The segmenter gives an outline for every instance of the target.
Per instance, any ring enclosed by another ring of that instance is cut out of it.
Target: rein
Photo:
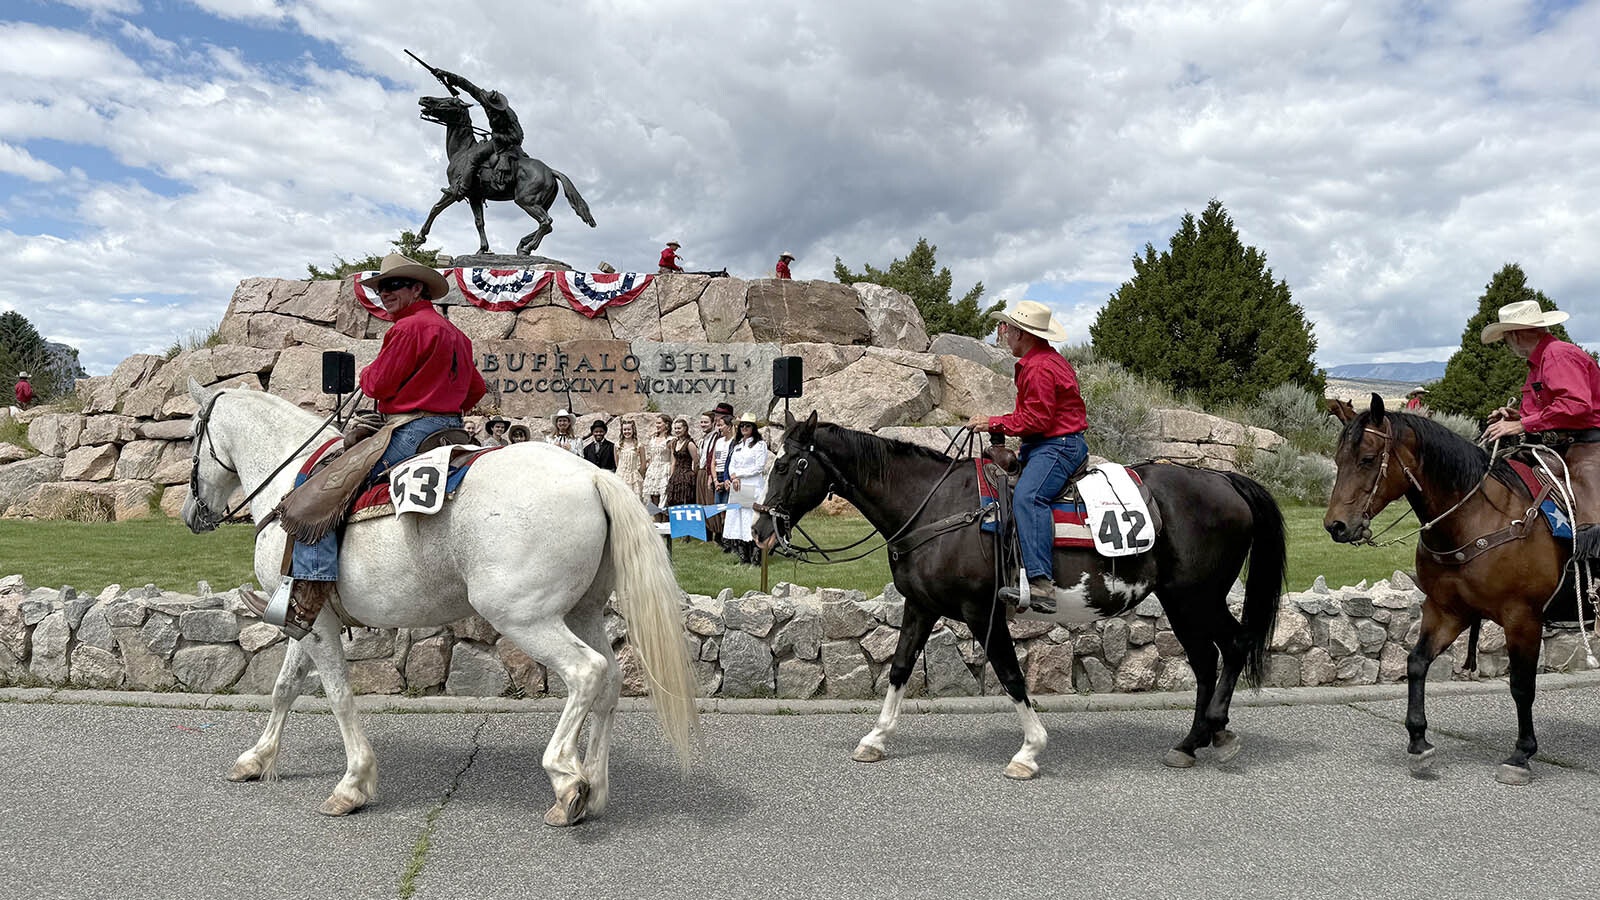
[[[946,533],[966,527],[987,513],[982,507],[965,513],[954,514],[916,529],[910,530],[939,489],[955,470],[957,464],[966,460],[954,457],[949,453],[964,441],[969,449],[977,434],[964,425],[949,441],[945,455],[951,456],[951,461],[903,525],[892,535],[883,538],[881,543],[850,557],[835,559],[829,555],[850,550],[872,539],[874,534],[882,534],[876,528],[856,541],[838,548],[821,548],[780,505],[769,505],[766,510],[769,516],[805,537],[811,546],[795,546],[783,535],[784,529],[773,529],[778,538],[779,552],[800,562],[817,565],[851,562],[867,557],[884,547],[889,547],[889,559],[894,562],[903,554],[911,551]],[[848,496],[860,492],[812,443],[804,450],[826,468],[832,480],[828,492]],[[893,547],[896,541],[922,534],[928,532],[913,544],[899,548]],[[821,561],[806,558],[812,554],[823,556]],[[797,468],[808,460],[802,459],[796,462]]]
[[[342,414],[344,405],[360,398],[359,392],[350,395],[350,399],[336,406],[329,418],[316,428],[307,439],[264,478],[259,485],[237,504],[218,513],[205,503],[200,490],[199,468],[200,464],[200,447],[204,444],[213,461],[225,470],[238,475],[237,469],[224,463],[216,453],[214,439],[207,444],[209,418],[222,392],[218,391],[209,398],[204,406],[197,412],[194,439],[195,445],[189,482],[190,497],[194,505],[196,517],[206,530],[212,530],[222,524],[242,520],[239,515],[287,465],[296,460],[303,451],[320,436],[323,430]]]
[[[1397,461],[1408,480],[1420,496],[1425,493],[1419,481],[1393,445],[1393,428],[1392,423],[1387,430],[1378,430],[1366,425],[1364,432],[1380,436],[1383,441],[1383,450],[1378,472],[1363,504],[1362,511],[1368,522],[1373,519],[1372,503],[1385,480],[1390,456]],[[1455,504],[1444,512],[1409,532],[1398,537],[1381,542],[1377,540],[1404,520],[1404,516],[1398,517],[1381,531],[1355,543],[1376,547],[1394,546],[1414,536],[1423,534],[1465,505],[1486,484],[1492,470],[1492,465],[1477,484]],[[1498,438],[1494,446],[1498,450]]]

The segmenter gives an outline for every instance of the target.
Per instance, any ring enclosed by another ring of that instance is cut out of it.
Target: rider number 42
[[[1101,516],[1096,532],[1099,544],[1117,550],[1141,551],[1150,547],[1154,543],[1147,516],[1141,510],[1106,510]]]

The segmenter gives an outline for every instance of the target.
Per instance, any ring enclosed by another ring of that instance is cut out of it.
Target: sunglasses
[[[378,282],[378,289],[379,293],[397,291],[417,283],[415,280],[404,278],[388,278]]]

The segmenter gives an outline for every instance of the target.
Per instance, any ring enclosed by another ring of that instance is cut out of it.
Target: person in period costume
[[[671,435],[672,417],[666,414],[658,414],[653,423],[653,432],[647,448],[646,470],[643,481],[643,493],[647,502],[661,508],[666,506],[667,485],[672,469]]]
[[[531,440],[531,431],[526,425],[516,424],[511,426],[507,434],[509,442],[513,444],[518,443],[527,442]]]
[[[1050,504],[1088,457],[1088,449],[1083,434],[1087,426],[1086,410],[1074,368],[1050,343],[1066,339],[1068,333],[1045,305],[1024,299],[1013,310],[991,313],[999,322],[997,334],[1018,361],[1015,365],[1016,398],[1014,412],[1003,416],[974,415],[967,424],[970,428],[1020,437],[1022,470],[1014,489],[1013,510],[1030,594],[1029,605],[1040,613],[1053,613],[1057,607],[1053,562],[1054,526]],[[1004,588],[1001,596],[1021,595],[1015,588]]]
[[[486,423],[483,437],[479,441],[480,445],[486,447],[502,447],[511,444],[509,436],[510,422],[504,418],[494,417]]]
[[[724,538],[737,544],[739,558],[744,564],[755,565],[760,563],[759,549],[754,541],[752,530],[757,514],[755,507],[764,500],[769,451],[759,429],[759,423],[751,413],[745,413],[737,422],[737,430],[729,449],[726,462],[727,483],[729,487],[728,501],[732,506],[727,513],[723,533]]]
[[[660,256],[658,267],[658,274],[680,273],[684,270],[677,259],[676,253],[681,245],[676,241],[669,241]]]
[[[546,443],[558,446],[576,455],[582,455],[582,439],[572,431],[573,416],[567,409],[559,409],[552,417],[554,432],[545,438]]]
[[[696,504],[696,477],[698,473],[697,460],[698,449],[690,434],[687,420],[680,418],[672,422],[670,446],[671,456],[671,469],[667,485],[665,507]]]
[[[1426,414],[1427,410],[1424,395],[1429,392],[1425,387],[1419,386],[1414,388],[1408,393],[1407,398],[1403,405],[1403,411],[1410,413],[1422,415]]]
[[[785,252],[780,255],[775,268],[775,277],[782,280],[789,280],[792,278],[790,269],[789,262],[795,258],[793,253]]]
[[[615,444],[607,438],[608,426],[604,420],[597,420],[590,426],[590,438],[583,444],[582,453],[583,458],[600,468],[615,472],[618,467]]]
[[[633,420],[622,418],[619,424],[619,436],[616,450],[618,475],[628,484],[634,495],[643,502],[644,453],[637,435],[637,426]]]

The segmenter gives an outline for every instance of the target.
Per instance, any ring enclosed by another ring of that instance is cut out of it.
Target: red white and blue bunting
[[[566,271],[536,271],[525,269],[493,269],[485,267],[462,267],[438,270],[464,299],[478,308],[494,311],[515,311],[528,305],[536,295],[553,282],[572,308],[591,319],[610,307],[625,305],[640,296],[654,279],[653,273],[581,273]],[[359,303],[372,315],[391,322],[394,318],[385,311],[375,289],[376,270],[356,273],[354,277],[354,292]]]
[[[574,309],[591,319],[610,307],[625,305],[640,296],[655,278],[654,274],[636,273],[582,273],[567,271],[553,272],[556,287]]]

